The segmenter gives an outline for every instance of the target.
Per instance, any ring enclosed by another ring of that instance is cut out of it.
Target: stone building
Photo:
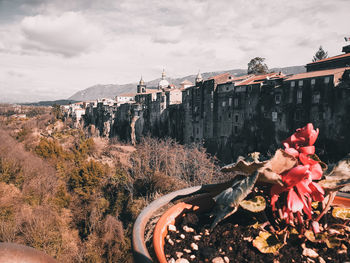
[[[295,129],[303,126],[310,121],[321,130],[316,146],[320,150],[319,155],[326,161],[338,160],[350,151],[350,120],[349,116],[350,108],[350,46],[343,48],[344,54],[307,64],[307,72],[299,74],[287,76],[279,72],[257,75],[233,76],[228,73],[218,75],[204,80],[199,72],[193,85],[184,81],[179,89],[168,83],[164,70],[161,79],[156,87],[147,88],[142,78],[137,86],[135,101],[117,106],[98,105],[94,108],[86,108],[85,122],[97,125],[101,135],[118,136],[122,139],[131,141],[135,143],[146,135],[162,137],[171,137],[182,143],[202,143],[210,153],[214,154],[224,163],[231,162],[241,155],[254,151],[259,151],[263,153],[274,152],[275,148],[280,146],[281,141],[290,135]]]

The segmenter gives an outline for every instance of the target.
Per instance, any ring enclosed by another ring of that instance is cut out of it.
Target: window
[[[330,81],[330,77],[325,77],[324,82],[326,84],[328,84]]]
[[[211,92],[211,98],[213,98],[213,94],[214,94],[212,90]]]
[[[226,101],[223,101],[222,103],[222,107],[225,107],[226,105]]]
[[[303,86],[303,80],[299,80],[298,83],[299,88],[300,87]]]
[[[228,116],[229,119],[231,119],[231,113],[229,113]]]
[[[238,98],[234,98],[234,106],[237,107],[239,103],[239,102]]]
[[[234,133],[237,134],[238,132],[238,126],[234,126]]]
[[[297,92],[297,102],[298,104],[302,103],[302,91],[300,88]]]
[[[211,110],[213,110],[213,102],[210,103]]]
[[[219,120],[222,121],[222,116],[219,116]]]
[[[295,87],[295,81],[291,81],[291,87]]]
[[[229,106],[232,106],[232,98],[229,98]]]
[[[275,122],[277,121],[278,116],[277,112],[272,112],[272,121]]]
[[[314,86],[316,82],[316,79],[311,79],[311,85]]]
[[[237,123],[239,119],[239,117],[237,113],[235,116],[235,122]]]
[[[312,103],[314,103],[318,104],[320,101],[320,93],[319,92],[315,92],[312,96]]]
[[[275,102],[276,104],[280,104],[281,100],[281,94],[276,94],[275,97]]]
[[[199,134],[199,128],[197,126],[197,134]]]
[[[226,91],[230,90],[229,89],[228,85],[226,88]]]

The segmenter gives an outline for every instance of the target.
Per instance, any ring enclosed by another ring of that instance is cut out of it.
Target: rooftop
[[[343,74],[345,70],[350,70],[350,67],[344,67],[342,68],[330,69],[324,70],[314,71],[302,73],[290,76],[285,80],[288,81],[302,79],[318,77],[334,75],[334,84],[336,85]]]
[[[317,61],[306,64],[308,65],[313,64],[320,63],[324,62],[338,59],[348,57],[350,57],[350,53],[346,53],[344,54],[343,54],[331,57]]]
[[[271,79],[272,78],[278,78],[285,77],[285,75],[280,73],[278,73],[272,72],[274,73],[270,73],[259,75],[252,75],[246,79],[242,81],[237,83],[236,86],[240,86],[256,84],[264,82],[267,78]]]
[[[231,80],[234,77],[229,73],[223,73],[218,75],[217,75],[209,78],[208,80],[214,79],[217,84],[220,84],[225,83]]]

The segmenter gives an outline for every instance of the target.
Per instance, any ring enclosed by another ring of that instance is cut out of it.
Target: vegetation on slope
[[[214,162],[200,146],[194,145],[186,147],[178,144],[172,140],[159,140],[146,137],[136,148],[99,138],[87,138],[83,130],[77,129],[69,122],[62,122],[56,108],[20,107],[21,113],[26,113],[27,118],[12,117],[18,109],[3,106],[0,110],[0,242],[14,242],[30,246],[46,252],[62,262],[132,262],[130,235],[133,223],[142,208],[156,196],[190,185],[213,182],[221,177]]]

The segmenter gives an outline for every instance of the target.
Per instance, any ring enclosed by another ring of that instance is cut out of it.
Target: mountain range
[[[136,89],[137,83],[131,83],[127,84],[120,84],[122,85],[114,84],[98,84],[77,92],[66,100],[83,101],[95,100],[101,98],[114,98],[115,96],[127,93],[135,93]],[[224,73],[229,73],[236,76],[240,76],[246,74],[246,69],[235,69],[231,70],[201,73],[203,79],[207,79],[213,76],[218,75]],[[274,72],[281,72],[287,75],[296,74],[305,72],[305,66],[293,66],[289,67],[277,68],[273,68],[269,71]],[[196,75],[188,75],[188,76],[177,78],[167,78],[168,82],[178,87],[182,81],[186,80],[190,80],[193,84],[195,81]],[[148,87],[156,87],[161,78],[159,78],[145,83]]]

